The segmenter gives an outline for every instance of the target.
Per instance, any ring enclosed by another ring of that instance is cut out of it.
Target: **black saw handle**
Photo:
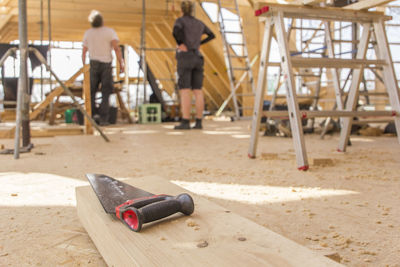
[[[118,207],[116,214],[119,219],[132,230],[138,232],[141,230],[143,224],[155,221],[169,216],[178,212],[188,215],[192,214],[194,210],[194,203],[192,197],[185,193],[176,196],[158,195],[137,201],[133,201],[132,203],[127,202],[127,205]]]

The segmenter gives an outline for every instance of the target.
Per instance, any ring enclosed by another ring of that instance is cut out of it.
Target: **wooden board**
[[[296,18],[311,19],[333,21],[342,21],[365,22],[369,22],[381,20],[389,20],[393,19],[389,16],[384,15],[384,13],[380,12],[373,12],[354,10],[349,10],[341,8],[331,7],[316,7],[296,5],[292,5],[269,3],[265,1],[262,1],[255,3],[255,10],[259,10],[267,6],[269,8],[259,15],[262,16],[270,16],[277,12],[283,12],[285,17]]]
[[[77,125],[55,126],[39,126],[31,125],[31,137],[35,138],[42,137],[67,136],[65,135],[82,135],[83,133],[83,129],[82,127]],[[0,139],[9,139],[14,138],[15,132],[15,127],[13,126],[4,126],[0,127]]]
[[[51,137],[58,136],[77,135],[81,135],[84,133],[82,128],[81,127],[71,128],[65,127],[62,127],[58,128],[53,128],[35,129],[31,129],[31,136],[35,138],[40,137]]]
[[[77,210],[80,220],[106,262],[110,266],[252,266],[341,266],[341,265],[269,230],[247,219],[228,211],[222,207],[191,193],[195,203],[195,212],[190,216],[174,215],[162,221],[147,225],[138,233],[131,231],[119,221],[113,219],[111,215],[105,213],[95,194],[90,186],[76,188]],[[151,176],[124,181],[145,190],[157,194],[164,193],[176,195],[187,191],[157,176]],[[209,244],[201,249],[196,245],[205,241]],[[189,225],[197,224],[198,229]]]
[[[393,1],[394,0],[364,0],[362,1],[356,2],[354,3],[343,7],[343,9],[362,10],[372,8],[374,7],[383,5]]]

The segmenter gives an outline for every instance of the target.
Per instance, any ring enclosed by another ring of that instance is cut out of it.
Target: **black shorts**
[[[204,69],[204,60],[202,55],[197,51],[189,51],[187,52],[177,52],[176,56],[177,62],[178,81],[178,85],[179,89],[200,89],[202,88],[204,73],[203,75]]]

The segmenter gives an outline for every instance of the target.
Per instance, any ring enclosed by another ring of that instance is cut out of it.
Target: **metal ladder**
[[[253,96],[255,91],[253,76],[251,65],[248,55],[248,51],[243,29],[242,21],[237,0],[226,2],[228,1],[218,0],[218,23],[223,42],[224,56],[231,88],[231,93],[228,99],[232,98],[234,106],[235,116],[238,119],[243,116],[245,107],[243,101],[241,101],[241,106],[239,106],[238,97],[249,96]],[[234,34],[240,36],[241,42],[228,42],[228,34]],[[246,82],[248,87],[241,87],[244,88],[251,88],[251,92],[247,93],[237,93],[238,88]],[[236,15],[238,18],[226,18],[223,14],[224,9]],[[226,25],[230,23],[238,23],[239,27],[238,31],[229,30],[230,26]],[[242,48],[241,55],[237,54],[233,49],[234,46]],[[218,112],[220,114],[227,104],[223,104]]]

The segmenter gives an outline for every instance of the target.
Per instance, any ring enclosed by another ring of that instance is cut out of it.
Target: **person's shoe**
[[[101,119],[100,115],[96,114],[93,116],[93,120],[98,124],[100,124]]]
[[[181,123],[180,124],[175,126],[174,129],[179,130],[189,130],[190,128],[189,120],[185,119],[182,119]]]
[[[191,128],[193,129],[203,129],[202,124],[202,119],[196,119],[195,125]]]

